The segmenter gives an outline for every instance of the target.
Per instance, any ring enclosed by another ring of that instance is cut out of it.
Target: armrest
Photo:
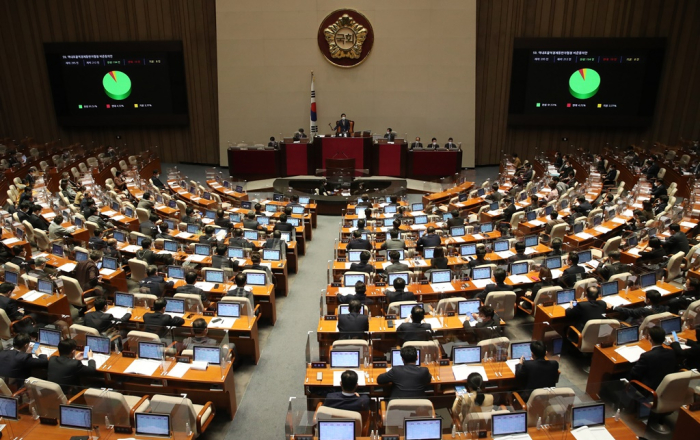
[[[75,395],[70,399],[68,400],[68,404],[74,403],[77,399],[82,397],[86,390],[87,389],[83,389]]]
[[[455,425],[458,432],[462,432],[463,431],[461,422],[459,419],[459,415],[454,413],[451,408],[448,408],[448,413],[449,411],[454,427]],[[457,398],[459,397],[458,395]]]
[[[645,392],[653,397],[653,407],[656,407],[658,397],[655,391],[650,388],[642,383],[636,380],[631,380],[628,385],[627,388],[628,390],[630,386],[634,386],[637,390]]]
[[[581,347],[582,339],[582,335],[575,327],[571,326],[567,328],[567,337],[573,332],[577,337],[577,342],[575,343],[572,342],[574,346],[576,346],[577,349]],[[568,339],[571,340],[571,338]]]
[[[91,288],[93,289],[90,289],[83,291],[82,296],[85,300],[86,297],[91,297],[97,295],[97,293],[96,288]]]
[[[260,304],[256,305],[253,312],[253,317],[254,315],[256,317],[260,315],[260,309],[259,311],[260,305],[258,305]]]
[[[134,422],[136,410],[141,407],[141,405],[151,396],[147,395],[144,395],[137,403],[134,407],[130,409],[130,414],[129,416],[132,427],[136,423]]]
[[[514,410],[517,402],[517,406],[518,404],[520,410],[524,410],[527,408],[526,404],[518,392],[513,392],[512,397],[513,395],[513,404]]]
[[[379,428],[383,428],[385,424],[386,410],[386,400],[382,400],[380,403],[379,414],[379,416],[377,420],[377,424]]]
[[[10,330],[13,337],[17,333],[14,331],[15,325],[16,325],[24,321],[30,321],[32,325],[36,325],[36,321],[30,315],[26,315],[18,320],[12,322],[10,326]]]
[[[12,397],[18,397],[27,392],[27,389],[24,387],[22,387],[12,394]]]
[[[210,400],[204,406],[197,416],[196,425],[197,423],[197,430],[200,434],[205,431],[213,419],[215,414],[215,408]],[[209,418],[205,422],[202,426],[202,418],[207,410],[207,409],[211,409],[211,414]]]

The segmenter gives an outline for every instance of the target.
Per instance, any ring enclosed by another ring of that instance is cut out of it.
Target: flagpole
[[[315,91],[314,78],[314,74],[311,70],[311,85],[310,108],[310,136],[312,138],[318,134],[317,117],[316,98]]]

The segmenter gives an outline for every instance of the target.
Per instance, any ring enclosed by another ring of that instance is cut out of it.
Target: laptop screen
[[[660,321],[660,325],[664,330],[666,335],[673,334],[671,333],[675,331],[677,333],[681,332],[681,317],[671,317],[673,318],[664,319]]]
[[[235,192],[242,193],[244,192],[243,186],[239,185],[238,184],[235,188]]]
[[[241,222],[240,215],[241,214],[235,213],[230,213],[229,216],[229,220],[233,223],[239,223]]]
[[[463,256],[471,256],[476,254],[476,245],[474,244],[467,244],[460,246],[460,255]]]
[[[180,314],[184,313],[185,301],[180,299],[174,299],[166,298],[166,302],[165,313],[171,313]]]
[[[561,355],[562,351],[563,343],[563,338],[561,337],[556,337],[550,340],[551,345],[551,349],[550,354],[553,355]]]
[[[553,206],[546,206],[545,209],[545,215],[549,216],[552,212],[553,210]]]
[[[451,282],[451,271],[449,270],[438,270],[440,271],[435,271],[431,272],[430,277],[430,282],[433,283],[447,283]]]
[[[148,342],[140,341],[138,345],[138,351],[139,358],[157,360],[163,359],[165,345],[161,343]]]
[[[267,225],[270,223],[270,219],[267,217],[263,215],[262,216],[258,216],[256,217],[256,221],[261,225]]]
[[[338,315],[350,314],[349,305],[347,304],[342,304],[344,305],[339,305],[339,308]],[[363,306],[362,308],[361,306],[359,314],[364,314],[365,310]]]
[[[520,275],[524,274],[528,272],[529,264],[528,262],[520,262],[518,263],[512,263],[511,265],[511,269],[510,271],[512,275]]]
[[[411,310],[416,306],[423,307],[423,303],[413,303],[411,304],[401,304],[400,307],[400,319],[404,319],[410,316],[411,314]]]
[[[496,414],[492,415],[492,437],[499,435],[522,434],[527,432],[527,413],[523,411],[521,412],[517,412],[502,414]]]
[[[244,249],[242,248],[228,247],[227,254],[228,258],[244,258]]]
[[[561,258],[560,256],[554,256],[552,257],[546,258],[545,262],[545,266],[549,269],[551,270],[558,269],[562,267],[562,263]]]
[[[525,360],[531,360],[531,351],[530,347],[531,341],[526,341],[528,342],[512,343],[510,345],[510,349],[511,359],[519,359],[523,356]]]
[[[280,250],[276,249],[263,249],[263,253],[262,258],[263,260],[272,261],[279,261],[281,257],[280,252]]]
[[[421,215],[414,217],[414,224],[419,225],[427,224],[428,222],[428,217],[425,215]]]
[[[220,365],[221,354],[219,346],[214,347],[208,346],[194,346],[193,351],[193,361],[205,361],[209,364],[216,365]]]
[[[349,287],[355,286],[358,281],[364,282],[365,280],[365,275],[357,274],[345,274],[344,277],[344,286]]]
[[[247,273],[246,284],[259,286],[263,286],[266,285],[266,274],[262,273]]]
[[[96,336],[90,335],[86,335],[86,344],[93,352],[103,354],[109,355],[111,350],[110,349],[110,339],[106,337]]]
[[[118,268],[117,259],[112,257],[108,257],[104,256],[102,260],[102,268],[106,269],[115,270]]]
[[[165,222],[167,225],[169,230],[173,230],[177,229],[178,225],[176,221],[168,219],[166,219]]]
[[[411,210],[414,211],[421,211],[425,208],[424,207],[423,203],[413,203],[411,206]]]
[[[86,252],[80,251],[76,251],[75,254],[75,260],[78,262],[86,261],[88,259],[88,255]]]
[[[573,231],[573,232],[577,234],[582,232],[584,229],[584,223],[582,222],[577,222],[574,224]]]
[[[483,233],[489,233],[493,231],[493,224],[491,223],[484,223],[480,224],[480,232]]]
[[[60,331],[47,329],[39,329],[39,343],[42,345],[57,347],[61,339],[61,335]]]
[[[10,271],[6,272],[5,273],[5,281],[12,284],[17,285],[18,281],[18,274],[14,272],[8,272]]]
[[[460,193],[458,196],[458,200],[459,202],[463,202],[467,200],[468,200],[468,194],[466,193]]]
[[[586,250],[578,253],[579,257],[579,264],[584,264],[592,260],[592,253],[590,250]]]
[[[317,422],[318,426],[318,440],[355,440],[356,436],[355,429],[355,420],[333,419],[331,420],[320,420]]]
[[[632,327],[621,327],[617,329],[616,336],[616,345],[623,345],[639,341],[639,326],[634,326]]]
[[[399,278],[403,279],[404,280],[406,285],[410,284],[409,283],[409,274],[405,273],[391,273],[389,274],[388,275],[388,285],[393,286],[394,281]]]
[[[277,205],[270,204],[266,204],[268,205],[265,205],[265,211],[274,213],[278,211]]]
[[[244,230],[244,238],[248,240],[256,240],[258,239],[258,235],[257,231],[250,230],[246,230],[245,232]]]
[[[431,259],[435,256],[434,255],[435,248],[431,247],[427,248],[424,248],[423,251],[423,257],[426,259]]]
[[[498,202],[494,202],[490,204],[489,209],[491,211],[495,211],[499,209],[499,204]]]
[[[499,240],[494,242],[494,252],[500,252],[509,250],[510,246],[508,240]]]
[[[297,227],[301,225],[302,224],[302,220],[298,218],[290,217],[287,219],[287,223],[293,226],[293,227]]]
[[[401,349],[392,349],[390,362],[391,361],[391,366],[403,366],[404,364],[400,354]],[[416,349],[417,357],[415,364],[416,365],[420,365],[420,358],[421,360],[420,353],[421,349]]]
[[[167,268],[168,278],[184,279],[184,268],[179,266],[168,266]]]
[[[126,217],[133,218],[134,212],[132,208],[128,207],[126,207],[124,213]]]
[[[92,411],[90,407],[80,407],[68,405],[60,405],[60,426],[63,427],[80,429],[91,430],[92,428]]]
[[[13,420],[18,420],[18,402],[17,398],[13,397],[4,396],[0,396],[0,417]]]
[[[626,243],[629,246],[637,246],[638,242],[638,238],[637,235],[632,235],[627,238]]]
[[[603,297],[618,294],[619,290],[618,283],[617,281],[612,281],[610,282],[602,283],[601,290],[601,294]]]
[[[330,357],[330,368],[359,368],[360,364],[360,354],[359,350],[332,350]]]
[[[197,234],[199,231],[199,226],[196,224],[187,224],[187,233],[192,234]]]
[[[303,205],[309,204],[310,200],[310,197],[299,197],[299,203]]]
[[[640,280],[640,284],[641,288],[644,288],[652,286],[656,284],[656,274],[655,272],[652,272],[641,275]]]
[[[133,308],[134,304],[134,297],[132,294],[124,293],[115,293],[115,306],[123,307],[128,308]]]
[[[240,317],[240,304],[232,302],[219,301],[217,304],[217,316],[228,317],[236,317],[236,318]]]
[[[595,405],[590,405],[575,407],[572,410],[572,429],[587,425],[588,427],[605,424],[605,404],[593,404]]]
[[[526,247],[534,247],[538,245],[538,236],[528,236],[524,239]]]
[[[214,283],[223,283],[224,281],[224,271],[214,270],[208,270],[204,272],[205,278],[205,282]]]
[[[559,305],[563,304],[567,304],[575,300],[575,290],[573,289],[566,289],[558,292],[557,293],[557,304]]]
[[[454,237],[460,237],[465,235],[465,230],[464,226],[456,226],[450,228],[450,235]]]
[[[527,221],[532,221],[536,219],[537,217],[537,211],[532,210],[532,211],[527,212],[526,215]]]
[[[478,267],[473,269],[473,275],[472,277],[474,280],[487,279],[491,278],[491,267]]]
[[[359,262],[361,261],[360,257],[363,251],[365,250],[351,250],[347,252],[348,256],[348,261],[351,262]]]
[[[454,346],[452,355],[453,363],[457,365],[458,364],[463,364],[480,363],[482,358],[481,353],[481,346],[474,346],[460,347]]]
[[[119,231],[115,231],[113,235],[113,236],[118,242],[122,242],[122,243],[126,241],[126,236],[124,232]],[[54,249],[57,245],[54,244]]]
[[[209,256],[211,253],[211,249],[209,245],[201,244],[195,244],[195,253],[196,255],[205,256]]]
[[[170,436],[170,414],[140,413],[136,412],[135,415],[135,431],[136,435],[142,435],[146,436],[150,435],[161,436]]]
[[[405,419],[405,427],[404,431],[405,435],[405,440],[438,440],[442,439],[442,418],[421,418],[419,419]]]
[[[216,211],[210,210],[206,210],[205,213],[205,218],[213,220],[216,218]]]
[[[396,213],[397,211],[397,206],[395,205],[388,205],[384,207],[384,213]]]
[[[303,214],[304,212],[304,207],[302,206],[293,206],[292,209],[292,214]]]
[[[251,209],[252,205],[252,202],[248,201],[241,201],[241,208],[245,210],[248,209],[248,210]]]
[[[49,295],[53,293],[53,282],[50,280],[43,280],[39,279],[37,283],[37,290],[45,294],[49,294]]]
[[[164,243],[164,250],[168,251],[169,252],[177,252],[178,250],[178,243],[174,241],[170,240],[165,240]]]
[[[458,302],[458,315],[466,315],[471,314],[478,313],[479,308],[481,305],[481,301],[477,299],[478,300],[466,300]]]
[[[54,243],[52,246],[52,254],[63,258],[64,252],[63,248],[61,244]],[[114,235],[116,239],[116,237],[118,233],[116,231]]]

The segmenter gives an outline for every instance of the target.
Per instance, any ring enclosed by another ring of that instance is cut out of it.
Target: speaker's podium
[[[316,176],[325,176],[329,183],[337,188],[349,188],[354,178],[358,176],[366,176],[369,174],[367,169],[356,169],[356,158],[329,158],[325,160],[325,168],[316,170]]]
[[[316,160],[314,167],[317,169],[342,169],[346,170],[351,169],[355,170],[351,177],[365,175],[369,171],[361,171],[368,168],[371,173],[372,163],[371,149],[372,147],[372,140],[371,136],[361,136],[365,133],[356,133],[360,135],[356,137],[339,137],[319,136],[314,138],[313,142],[314,156]],[[354,159],[354,164],[348,161],[343,161],[343,159]],[[327,162],[330,160],[334,162]]]

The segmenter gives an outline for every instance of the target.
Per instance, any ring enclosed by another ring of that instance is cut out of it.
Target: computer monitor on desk
[[[89,347],[92,352],[102,354],[109,355],[111,352],[110,339],[106,337],[90,335],[86,335],[86,343],[85,345]]]
[[[457,311],[458,309],[458,315],[464,316],[465,315],[469,315],[477,313],[481,305],[481,301],[477,299],[467,300],[459,301]]]
[[[631,327],[621,327],[616,330],[616,345],[621,346],[630,343],[634,343],[639,341],[639,326],[633,326]]]
[[[7,271],[5,273],[5,282],[7,282],[15,285],[16,286],[18,284],[19,274],[15,272]]]
[[[404,436],[405,440],[442,440],[442,418],[425,418],[406,418],[404,422]]]
[[[664,329],[666,335],[670,335],[674,332],[678,333],[682,331],[681,318],[677,316],[661,320],[659,324],[663,330]]]
[[[549,257],[545,259],[545,267],[551,270],[560,269],[562,266],[561,256],[554,256],[553,257]]]
[[[482,359],[481,350],[481,346],[453,346],[452,355],[453,364],[457,365],[462,364],[467,364],[480,363]]]
[[[523,434],[527,433],[527,414],[524,410],[518,412],[514,412],[502,414],[496,414],[492,415],[492,437],[495,439],[500,437],[498,436],[506,436],[516,434]]]
[[[252,285],[255,286],[264,286],[267,284],[266,275],[265,273],[253,273],[249,272],[248,274],[247,272],[246,284]]]
[[[86,252],[80,251],[75,251],[75,260],[76,262],[80,262],[87,261],[88,257],[88,255]]]
[[[193,361],[205,361],[209,364],[216,365],[220,365],[221,355],[221,349],[217,346],[214,347],[210,346],[194,346],[193,351]]]
[[[557,292],[557,302],[556,300],[557,305],[569,304],[570,302],[575,301],[575,290],[573,289],[567,289]]]
[[[117,292],[115,295],[115,306],[129,308],[134,308],[134,295],[127,293],[121,293]]]
[[[472,269],[472,279],[474,280],[489,279],[491,278],[491,267],[476,267]]]
[[[430,284],[448,283],[452,282],[451,281],[451,270],[437,270],[430,273]]]
[[[408,285],[410,277],[409,274],[405,273],[392,273],[388,274],[388,283],[386,283],[390,286],[393,286],[394,281],[399,278],[403,279],[406,285]]]
[[[411,316],[411,312],[413,308],[417,306],[423,308],[425,306],[421,303],[414,303],[412,304],[401,304],[399,308],[399,315],[400,319],[404,319],[410,316]]]
[[[18,397],[0,396],[0,417],[5,419],[14,420],[18,420]]]
[[[69,428],[87,430],[92,430],[92,409],[89,407],[81,407],[69,405],[60,405],[60,413],[59,411],[60,425],[63,428]]]
[[[330,368],[360,368],[360,350],[331,350],[330,355]]]
[[[180,266],[168,266],[167,269],[167,273],[169,278],[180,279],[184,279],[184,268]]]
[[[499,252],[508,251],[510,247],[509,241],[507,240],[498,240],[493,243],[493,248],[494,252]]]
[[[229,247],[228,246],[227,254],[228,258],[235,258],[240,259],[245,258],[245,252],[243,248]]]
[[[52,246],[52,254],[59,257],[63,257],[64,255],[64,250],[62,245],[58,243],[53,243]],[[116,239],[116,234],[119,232],[115,232],[115,237]]]
[[[223,283],[225,278],[223,270],[206,270],[208,271],[204,271],[204,274],[205,282],[214,283]]]
[[[318,440],[355,440],[356,436],[355,427],[355,421],[350,419],[343,419],[335,418],[330,420],[318,420],[317,424],[318,430]]]
[[[582,426],[595,427],[593,426],[605,425],[605,403],[597,404],[572,407],[572,417],[571,428],[574,429]]]
[[[391,353],[391,357],[390,359],[392,367],[397,366],[403,366],[404,364],[403,360],[400,354],[401,350],[399,349],[392,349]],[[421,358],[420,353],[421,349],[416,349],[417,356],[416,360],[415,365],[420,365],[420,360]]]
[[[142,413],[137,413],[134,414],[135,418],[135,432],[137,436],[155,436],[170,437],[170,414]]]
[[[460,246],[460,255],[463,256],[472,256],[476,254],[476,244],[465,244]]]
[[[138,348],[138,352],[139,358],[145,359],[156,360],[163,360],[165,345],[162,343],[139,341]]]
[[[656,285],[656,272],[650,272],[648,273],[642,274],[640,277],[640,286],[642,289]]]
[[[355,286],[357,282],[365,282],[366,276],[362,274],[344,274],[343,277],[343,285],[347,287],[353,287]]]
[[[237,318],[241,316],[240,305],[239,303],[230,302],[224,301],[218,301],[217,304],[217,316],[226,317],[233,317]]]
[[[57,347],[61,339],[61,335],[60,331],[56,330],[46,329],[39,329],[39,344],[53,347]]]
[[[519,359],[522,357],[526,360],[532,360],[532,355],[530,347],[531,341],[525,342],[510,343],[510,359]]]

